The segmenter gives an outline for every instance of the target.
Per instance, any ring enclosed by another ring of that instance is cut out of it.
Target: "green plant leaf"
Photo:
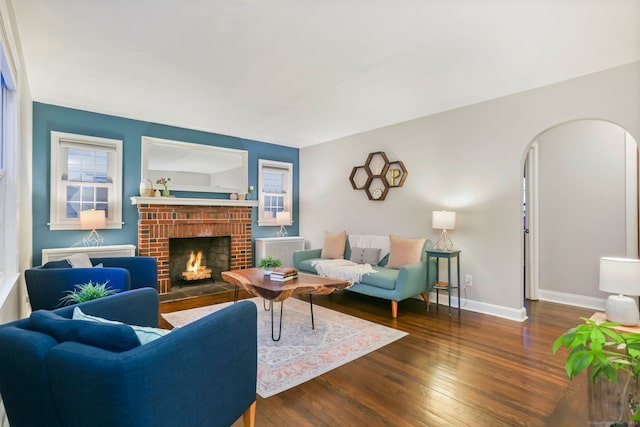
[[[263,268],[275,268],[280,267],[282,266],[282,262],[278,259],[271,257],[265,257],[267,258],[262,258],[259,262],[258,267]]]
[[[70,305],[104,297],[110,295],[114,294],[118,291],[107,287],[109,280],[105,281],[107,282],[101,284],[90,281],[84,284],[75,285],[75,289],[71,291],[67,291],[67,295],[63,296],[60,300],[63,305]]]
[[[590,351],[586,350],[579,350],[572,352],[568,358],[566,364],[566,371],[569,377],[572,378],[578,374],[591,365],[595,357]]]

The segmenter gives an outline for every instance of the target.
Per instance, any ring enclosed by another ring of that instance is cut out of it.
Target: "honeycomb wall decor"
[[[350,175],[349,179],[353,189],[360,190],[364,190],[370,200],[375,201],[384,201],[390,188],[401,187],[404,185],[408,173],[402,161],[396,161],[390,162],[383,151],[370,153],[364,165],[354,167]]]

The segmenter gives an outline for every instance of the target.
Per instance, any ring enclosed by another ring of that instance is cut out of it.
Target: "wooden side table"
[[[426,250],[427,258],[427,279],[428,281],[430,264],[428,261],[431,257],[436,258],[436,283],[434,287],[436,291],[436,308],[438,311],[439,303],[439,295],[440,291],[446,291],[448,295],[448,300],[449,314],[451,317],[451,293],[452,289],[456,289],[458,293],[458,316],[460,316],[460,284],[460,250],[441,250],[431,249]],[[441,257],[448,260],[448,271],[447,282],[443,282],[439,281],[439,261]],[[456,258],[457,263],[457,280],[455,284],[451,284],[451,262],[452,258]]]

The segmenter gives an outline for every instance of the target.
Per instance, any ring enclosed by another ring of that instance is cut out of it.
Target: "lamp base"
[[[637,305],[634,298],[629,297],[622,295],[610,295],[607,300],[605,306],[605,313],[608,321],[618,323],[624,326],[636,326],[640,320],[640,317]]]
[[[446,230],[447,229],[443,229],[441,234],[437,242],[436,243],[435,248],[438,250],[449,250],[453,249],[453,244]]]
[[[102,236],[99,235],[95,229],[94,229],[83,239],[84,245],[88,247],[96,246],[100,246],[103,244],[103,240]]]
[[[277,237],[287,237],[288,233],[284,225],[281,225],[280,229],[279,230],[276,234]]]

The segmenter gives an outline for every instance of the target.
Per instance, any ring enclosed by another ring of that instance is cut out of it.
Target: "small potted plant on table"
[[[282,262],[278,259],[271,257],[265,257],[267,258],[262,258],[259,262],[258,267],[263,269],[265,275],[270,275],[272,271],[274,268],[278,268],[282,266]]]

